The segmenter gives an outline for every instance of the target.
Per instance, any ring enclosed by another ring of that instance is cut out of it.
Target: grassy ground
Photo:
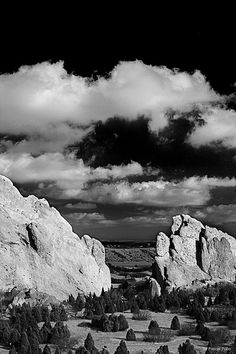
[[[126,331],[111,333],[101,332],[89,327],[90,320],[79,319],[77,320],[69,320],[67,324],[71,334],[72,341],[77,343],[76,347],[83,345],[85,338],[90,331],[96,346],[100,351],[105,345],[110,353],[110,354],[114,353],[121,340],[126,338]],[[178,346],[187,340],[189,336],[174,336],[169,342],[161,343],[143,342],[143,336],[147,331],[150,320],[142,321],[132,320],[132,314],[126,311],[125,315],[129,324],[129,328],[132,328],[135,332],[137,340],[136,342],[127,342],[127,347],[131,354],[140,353],[142,350],[145,353],[155,353],[160,346],[165,344],[169,346],[170,353],[178,353]],[[155,313],[151,312],[152,319],[157,321],[161,328],[170,328],[171,321],[175,314],[170,312],[162,313]],[[194,335],[190,337],[191,343],[195,346],[198,353],[205,353],[208,343],[201,340],[200,336]],[[195,320],[191,319],[190,317],[178,314],[179,319],[181,324],[188,323],[195,323]],[[218,327],[216,323],[211,323],[211,325],[206,324],[207,326],[215,329]],[[231,332],[235,335],[235,330]]]

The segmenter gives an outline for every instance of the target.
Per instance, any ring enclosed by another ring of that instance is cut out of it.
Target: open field
[[[147,331],[150,320],[144,321],[132,320],[132,313],[128,312],[123,313],[127,319],[129,324],[129,328],[132,328],[135,332],[137,340],[136,342],[127,341],[126,344],[131,354],[139,353],[142,351],[145,353],[152,353],[154,354],[161,345],[168,345],[170,353],[178,353],[178,346],[184,342],[189,338],[196,349],[197,353],[205,353],[208,343],[200,339],[200,336],[196,335],[190,336],[174,336],[169,342],[161,343],[143,342],[143,336]],[[105,345],[110,353],[113,354],[122,339],[124,340],[126,336],[126,331],[115,332],[102,332],[89,327],[91,320],[81,319],[71,319],[66,322],[70,331],[72,341],[77,343],[74,348],[84,344],[84,340],[89,332],[91,333],[95,343],[95,345],[100,351]],[[161,328],[170,328],[171,320],[176,314],[168,312],[162,313],[158,313],[150,312],[152,319],[157,321]],[[188,316],[177,314],[179,319],[181,324],[192,323],[196,324],[196,321]],[[223,328],[223,326],[218,326],[217,323],[210,323],[205,325],[211,328]],[[236,330],[231,331],[232,336],[235,336]]]

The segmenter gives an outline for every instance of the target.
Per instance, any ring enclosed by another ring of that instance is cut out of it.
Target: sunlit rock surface
[[[111,287],[111,280],[109,268],[105,265],[105,251],[103,245],[98,241],[86,235],[81,238],[72,231],[72,227],[60,214],[55,208],[50,207],[47,201],[33,196],[23,197],[8,178],[0,176],[0,286],[3,291],[8,290],[14,287],[21,288],[35,289],[36,291],[48,294],[60,300],[67,299],[69,294],[77,295],[79,291],[85,294],[92,293],[100,294],[102,288],[107,289]]]
[[[187,215],[182,214],[173,217],[173,221],[171,229],[172,234],[168,236],[161,232],[157,235],[156,250],[157,254],[155,258],[156,262],[154,269],[155,277],[162,287],[166,285],[170,289],[177,287],[194,284],[195,282],[207,280],[218,281],[223,280],[234,281],[236,272],[236,242],[235,238],[219,230],[204,225],[197,220]]]

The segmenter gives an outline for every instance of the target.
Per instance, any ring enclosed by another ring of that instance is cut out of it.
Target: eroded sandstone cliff
[[[46,200],[31,196],[24,198],[8,178],[0,176],[0,288],[4,291],[14,287],[31,289],[54,296],[59,300],[67,299],[69,294],[77,295],[78,291],[86,294],[93,293],[99,294],[103,288],[108,289],[111,285],[110,269],[105,265],[105,251],[103,245],[97,240],[86,235],[81,238],[73,232],[70,225],[55,208],[50,207]]]
[[[197,220],[187,215],[182,214],[173,217],[173,223],[171,229],[172,234],[168,236],[162,232],[157,235],[156,250],[157,254],[155,258],[156,262],[154,269],[156,278],[161,286],[167,286],[170,288],[194,284],[197,281],[209,280],[218,281],[223,280],[234,281],[236,273],[236,242],[235,238],[219,230],[204,225]]]

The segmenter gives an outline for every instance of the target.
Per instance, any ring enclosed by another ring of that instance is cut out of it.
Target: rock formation
[[[53,296],[59,300],[67,299],[69,294],[76,296],[80,292],[85,294],[94,293],[99,294],[103,288],[108,289],[111,285],[110,269],[105,265],[105,251],[103,245],[97,240],[86,235],[81,238],[73,232],[70,225],[55,208],[50,207],[46,199],[39,199],[32,195],[24,198],[8,178],[0,176],[0,284],[1,290],[6,291],[14,287],[30,289]]]
[[[194,284],[194,282],[207,280],[218,281],[223,280],[234,281],[236,273],[236,239],[233,237],[215,228],[203,225],[202,223],[188,215],[178,215],[173,217],[173,223],[171,229],[172,234],[168,236],[161,232],[157,235],[155,264],[153,270],[154,276],[162,287],[167,286],[170,288],[184,286]]]

